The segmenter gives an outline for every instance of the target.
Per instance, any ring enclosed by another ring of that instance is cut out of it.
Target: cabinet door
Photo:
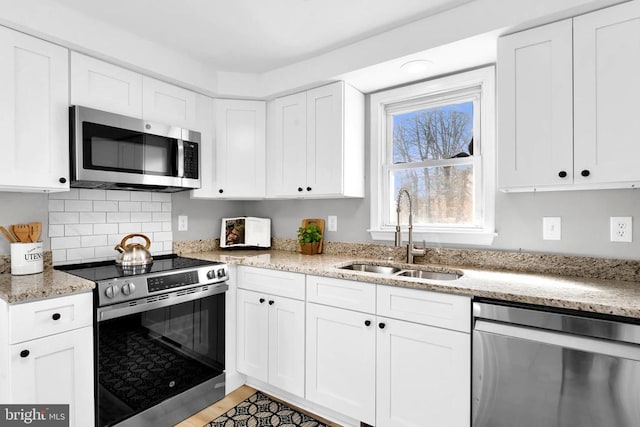
[[[304,398],[304,349],[305,345],[304,316],[305,302],[281,297],[269,297],[269,369],[268,382],[272,385],[296,395]]]
[[[265,156],[266,118],[265,103],[261,101],[223,100],[216,99],[215,104],[215,116],[216,178],[217,188],[213,191],[223,198],[263,198],[265,194]]]
[[[637,141],[640,130],[637,105],[640,98],[640,51],[638,47],[640,39],[640,2],[633,1],[574,18],[575,156],[575,182],[584,184],[635,181],[640,181],[640,169],[638,165],[640,146]]]
[[[58,404],[70,404],[70,426],[82,427],[94,425],[93,348],[93,330],[90,326],[10,346],[10,395],[13,403]]]
[[[143,76],[143,119],[165,124],[184,127],[193,130],[197,130],[196,105],[196,93],[158,80]]]
[[[562,184],[571,184],[573,180],[573,144],[572,51],[572,21],[569,19],[500,38],[498,42],[498,186],[503,189],[522,187],[534,187]]]
[[[331,408],[336,411],[371,425],[375,425],[375,316],[357,312],[313,304],[307,304],[307,326],[306,397],[309,401]]]
[[[68,88],[68,51],[61,47],[0,26],[0,121],[0,188],[7,190],[37,190],[64,191],[69,189]]]
[[[274,100],[269,106],[269,139],[267,180],[268,194],[273,197],[302,196],[306,193],[307,160],[306,101],[306,91]]]
[[[84,106],[138,118],[142,118],[142,75],[134,72],[75,52],[71,52],[71,104]]]
[[[306,160],[307,164],[305,192],[310,196],[319,195],[340,195],[343,190],[344,151],[343,146],[343,82],[339,82],[307,91],[307,147]]]
[[[376,427],[421,427],[426,425],[460,427],[468,427],[470,423],[470,377],[471,351],[469,334],[396,320],[378,317],[378,323],[385,323],[384,329],[378,328],[377,345],[377,412]]]
[[[238,288],[237,295],[237,371],[266,382],[268,378],[268,307],[266,295],[244,290]]]

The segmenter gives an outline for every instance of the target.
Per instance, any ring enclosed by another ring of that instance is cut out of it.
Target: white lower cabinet
[[[306,399],[371,425],[375,425],[375,359],[376,337],[375,315],[309,303],[307,307],[307,338]]]
[[[237,367],[238,371],[298,396],[304,397],[304,317],[305,305],[303,301],[246,290],[238,288],[237,297]]]

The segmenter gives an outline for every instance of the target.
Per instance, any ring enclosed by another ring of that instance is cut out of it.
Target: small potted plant
[[[321,229],[316,225],[311,224],[304,227],[300,227],[298,230],[298,239],[301,249],[301,253],[308,255],[313,255],[318,253],[319,246],[323,236],[322,237]]]

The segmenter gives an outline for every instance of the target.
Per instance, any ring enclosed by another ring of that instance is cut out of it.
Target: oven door
[[[96,426],[145,426],[172,425],[186,418],[222,398],[225,392],[224,363],[225,350],[224,341],[225,297],[226,283],[188,289],[98,309],[95,335],[96,355]]]

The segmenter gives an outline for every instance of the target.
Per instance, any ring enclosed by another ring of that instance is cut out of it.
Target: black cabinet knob
[[[386,323],[381,323],[383,322],[379,323],[379,325],[378,325],[380,329],[384,329],[386,325],[384,324]]]
[[[20,357],[25,358],[29,356],[30,352],[29,350],[22,350],[20,353]]]
[[[59,182],[63,184],[67,182],[67,179],[64,177],[60,177],[59,180]]]
[[[558,174],[558,175],[560,178],[564,178],[567,177],[567,172],[565,171],[560,171]]]
[[[269,305],[273,305],[274,304],[274,300],[269,300],[268,304],[269,302]]]
[[[264,298],[260,298],[259,301],[260,303],[264,303],[265,301],[265,299]]]
[[[581,175],[584,177],[588,177],[590,175],[590,171],[585,169],[581,171]]]
[[[225,191],[223,189],[219,189],[219,193],[221,194]]]
[[[366,320],[364,323],[367,327],[371,325],[371,321],[370,320]]]
[[[52,315],[52,319],[54,320],[58,320],[62,317],[61,316],[59,313],[55,313]]]
[[[307,188],[306,186],[306,190],[308,191],[311,191],[312,189],[312,188],[308,186]]]
[[[302,187],[298,187],[298,191],[301,192],[303,191],[303,188]]]

